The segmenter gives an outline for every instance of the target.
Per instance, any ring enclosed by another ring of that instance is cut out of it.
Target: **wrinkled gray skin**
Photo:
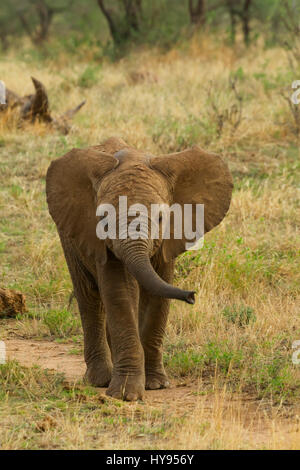
[[[142,203],[150,209],[151,203],[204,203],[206,209],[205,222],[205,231],[209,231],[223,219],[229,207],[232,188],[232,180],[226,164],[216,155],[206,153],[198,147],[176,154],[159,157],[152,157],[131,148],[121,139],[112,138],[101,145],[84,150],[74,150],[52,163],[47,174],[47,199],[50,212],[57,226],[72,280],[81,316],[84,334],[84,354],[87,367],[85,378],[95,386],[108,387],[107,395],[131,401],[143,398],[144,389],[155,389],[167,387],[169,382],[163,366],[162,347],[171,298],[194,303],[194,293],[172,286],[175,257],[185,250],[185,240],[171,240],[132,239],[100,241],[96,236],[96,209],[100,203],[110,203],[117,207],[119,195],[128,196],[128,206],[134,203]]]

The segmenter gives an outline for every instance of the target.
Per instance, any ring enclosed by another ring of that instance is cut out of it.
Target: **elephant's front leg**
[[[73,284],[75,296],[79,307],[84,335],[84,356],[87,367],[85,378],[92,385],[101,387],[108,386],[111,379],[112,367],[110,350],[107,342],[106,333],[105,311],[100,298],[98,287],[93,276],[82,263],[75,250],[71,241],[61,237],[62,244]]]
[[[107,316],[107,320],[113,359],[113,368],[112,379],[107,390],[107,394],[115,398],[124,399],[130,401],[142,399],[145,388],[144,355],[143,349],[140,341],[138,329],[138,305],[139,291],[137,282],[128,272],[120,261],[116,259],[112,253],[109,253],[106,265],[98,267],[101,297],[104,303]]]
[[[163,342],[170,304],[170,299],[153,296],[141,288],[141,294],[139,310],[139,314],[140,334],[145,356],[146,389],[154,389],[165,388],[169,386],[169,381],[164,369],[163,362]],[[156,272],[167,282],[171,283],[173,278],[174,263],[172,262],[165,265],[161,260]]]

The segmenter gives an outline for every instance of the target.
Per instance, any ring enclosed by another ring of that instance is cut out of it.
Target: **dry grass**
[[[88,102],[76,118],[72,132],[66,137],[47,132],[45,127],[38,125],[22,131],[17,130],[13,117],[0,121],[1,189],[0,193],[1,219],[0,249],[2,261],[1,286],[26,292],[30,309],[27,316],[18,320],[13,329],[14,334],[32,338],[57,338],[61,341],[82,341],[78,325],[70,320],[71,314],[61,314],[67,307],[71,284],[55,228],[48,214],[44,195],[45,173],[50,161],[75,146],[93,145],[112,135],[119,135],[131,144],[157,154],[180,150],[194,143],[221,153],[229,163],[235,179],[235,189],[230,213],[221,225],[206,237],[205,245],[200,254],[186,253],[177,262],[177,284],[197,288],[197,303],[192,307],[173,302],[167,334],[165,360],[169,373],[174,380],[194,383],[194,395],[185,402],[166,393],[166,404],[125,404],[101,398],[91,389],[67,391],[59,380],[53,382],[40,371],[28,369],[22,374],[14,363],[3,369],[0,384],[0,447],[5,448],[206,448],[300,448],[297,401],[300,381],[299,367],[291,364],[292,342],[300,338],[299,303],[299,165],[298,143],[288,105],[280,98],[281,87],[290,87],[293,80],[284,51],[280,49],[264,50],[257,45],[247,52],[239,45],[234,51],[207,38],[199,42],[196,38],[188,45],[164,55],[154,51],[140,51],[117,63],[72,63],[62,60],[40,64],[29,58],[17,60],[13,54],[0,62],[0,75],[8,87],[19,93],[31,92],[30,74],[45,83],[53,110],[57,114],[76,104],[84,97]],[[242,106],[242,119],[235,128],[232,122],[238,101],[229,84],[229,78],[235,79]],[[12,334],[1,321],[2,335]],[[7,380],[15,384],[15,390],[7,391]],[[37,375],[41,385],[36,389]],[[132,79],[135,69],[140,73]]]

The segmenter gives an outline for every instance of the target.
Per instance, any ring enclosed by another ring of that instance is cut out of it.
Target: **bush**
[[[223,316],[225,317],[227,321],[235,324],[241,327],[243,327],[251,323],[256,321],[256,317],[252,308],[247,306],[242,306],[238,307],[234,305],[234,306],[230,307],[226,307],[222,312]]]
[[[45,316],[43,320],[44,324],[48,327],[50,335],[52,335],[61,338],[65,338],[77,334],[81,332],[81,326],[79,318],[65,309],[61,310],[50,310]]]

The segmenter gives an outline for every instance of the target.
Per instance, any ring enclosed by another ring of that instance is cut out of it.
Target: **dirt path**
[[[38,365],[43,368],[63,373],[69,382],[74,382],[83,378],[85,370],[85,364],[82,355],[71,354],[71,352],[74,346],[67,344],[62,344],[46,341],[34,341],[23,339],[5,339],[7,359],[14,359],[26,366]],[[169,399],[178,401],[184,400],[186,408],[194,404],[195,396],[199,387],[197,383],[190,381],[183,381],[172,384],[171,388],[164,390],[146,391],[146,401],[150,401],[157,404],[162,403]],[[104,388],[99,390],[106,392]]]
[[[38,365],[43,368],[52,370],[64,373],[68,381],[75,381],[80,379],[83,375],[85,371],[85,364],[81,355],[70,354],[70,351],[75,348],[67,344],[58,344],[54,342],[46,341],[34,341],[22,339],[8,339],[5,340],[7,359],[15,359],[23,365],[26,366]]]
[[[228,393],[223,394],[216,389],[211,393],[205,393],[202,382],[188,380],[184,381],[174,381],[169,389],[152,391],[146,391],[144,401],[147,406],[161,409],[174,414],[182,416],[187,414],[191,416],[196,415],[204,419],[220,423],[220,429],[226,429],[241,433],[245,439],[251,442],[250,446],[259,447],[265,443],[269,446],[277,436],[281,444],[290,442],[291,438],[296,439],[296,448],[298,448],[299,434],[299,410],[280,407],[271,407],[269,403],[265,403],[248,396]],[[85,365],[82,355],[73,354],[74,345],[62,344],[46,341],[36,341],[12,338],[5,340],[7,355],[7,359],[14,359],[26,366],[38,365],[42,368],[64,373],[67,381],[73,383],[82,378],[85,371]],[[105,393],[105,389],[99,389],[100,393]]]
[[[17,339],[14,338],[5,340],[7,355],[7,359],[14,359],[26,366],[38,365],[42,368],[64,373],[66,380],[72,383],[82,379],[85,371],[85,363],[82,355],[72,354],[74,346],[69,344],[60,344],[48,341],[36,341],[24,339]],[[170,388],[161,390],[146,391],[145,397],[145,401],[152,404],[175,403],[182,402],[185,409],[186,410],[195,406],[196,397],[204,402],[206,409],[211,409],[214,405],[203,392],[203,384],[197,380],[185,379],[173,381]],[[237,395],[231,396],[230,403],[223,403],[227,407],[242,402],[244,412],[250,412],[255,414],[262,405],[252,398],[235,394]],[[104,394],[106,389],[99,388]]]

